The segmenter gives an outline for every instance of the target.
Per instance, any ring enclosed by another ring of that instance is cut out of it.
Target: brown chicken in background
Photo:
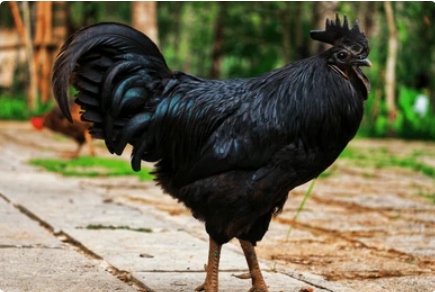
[[[89,156],[95,156],[95,152],[91,136],[88,131],[88,130],[91,125],[90,123],[82,121],[80,117],[80,106],[74,103],[71,103],[71,110],[73,122],[72,124],[64,117],[60,109],[61,108],[56,107],[40,116],[30,118],[31,122],[34,127],[39,130],[46,128],[58,133],[60,133],[73,139],[78,143],[78,147],[76,151],[72,154],[72,158],[77,158],[81,151],[83,144],[88,144],[89,148]]]

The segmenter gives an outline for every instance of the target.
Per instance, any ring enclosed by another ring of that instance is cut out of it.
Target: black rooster
[[[368,60],[369,48],[367,38],[359,29],[357,21],[351,30],[346,17],[342,26],[337,14],[336,22],[326,20],[326,31],[311,31],[311,38],[334,45],[330,49],[318,55],[291,64],[254,78],[225,80],[206,80],[184,73],[170,70],[156,45],[146,36],[128,26],[112,23],[99,24],[81,29],[64,44],[55,64],[53,82],[55,96],[65,116],[71,119],[68,107],[68,80],[79,91],[76,101],[85,111],[81,119],[93,123],[90,133],[95,137],[104,139],[110,152],[120,155],[127,144],[133,145],[132,168],[139,172],[142,160],[156,163],[156,180],[166,192],[186,205],[197,219],[205,222],[205,228],[210,237],[210,246],[206,280],[196,291],[218,291],[218,269],[221,246],[234,237],[239,239],[248,263],[253,285],[250,291],[267,291],[255,254],[254,247],[267,231],[271,218],[282,210],[290,190],[316,177],[333,163],[358,130],[363,114],[363,103],[369,93],[369,82],[359,67],[372,65]]]

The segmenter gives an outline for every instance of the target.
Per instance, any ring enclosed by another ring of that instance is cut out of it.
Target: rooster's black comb
[[[353,26],[350,30],[348,19],[346,15],[344,17],[344,22],[342,26],[341,22],[337,12],[335,21],[327,19],[326,22],[326,26],[325,30],[314,30],[310,32],[311,38],[323,42],[328,43],[335,46],[350,45],[360,45],[363,49],[366,48],[368,49],[368,44],[367,39],[364,33],[360,31],[358,20],[355,21]]]

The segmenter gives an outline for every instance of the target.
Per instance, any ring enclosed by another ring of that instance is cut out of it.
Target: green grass
[[[293,218],[293,222],[296,222],[297,219],[304,206],[312,191],[314,187],[316,180],[316,178],[312,180],[310,185],[306,193],[305,194],[303,199],[297,210],[297,211]],[[293,228],[293,224],[290,224],[287,234],[286,239],[286,241],[288,241],[292,230]]]
[[[421,188],[419,188],[418,193],[418,195],[429,200],[431,203],[435,204],[435,192],[429,192],[429,193],[425,191]]]
[[[330,177],[336,174],[336,171],[338,167],[335,164],[333,165],[327,169],[318,176],[319,179],[322,179]]]
[[[124,176],[133,175],[138,176],[140,180],[144,181],[153,179],[149,169],[144,168],[139,172],[134,172],[131,168],[130,164],[124,160],[94,157],[80,157],[74,160],[43,159],[35,159],[28,161],[32,165],[42,167],[49,171],[59,173],[65,176],[94,177],[105,177]]]
[[[27,103],[23,100],[19,99],[15,99],[7,97],[1,96],[0,99],[0,119],[5,120],[24,120],[28,119],[30,115],[27,107]]]
[[[399,156],[391,154],[386,148],[374,149],[367,150],[369,149],[356,148],[348,147],[341,153],[340,158],[343,159],[352,160],[353,166],[364,167],[368,167],[383,168],[394,167],[407,168],[431,177],[435,177],[435,168],[418,161],[417,159],[420,154],[417,152],[407,156]]]
[[[33,116],[37,116],[49,110],[54,106],[53,102],[50,102],[45,105],[38,104],[35,111],[31,111],[28,107],[27,101],[26,97],[22,95],[18,95],[13,97],[2,95],[0,97],[0,120],[26,120]]]
[[[91,225],[93,224],[86,226],[85,229],[92,230],[99,230],[103,229],[110,230],[126,230],[139,232],[150,233],[152,232],[152,230],[148,228],[132,228],[128,226],[118,226],[108,225],[110,226],[102,225]]]

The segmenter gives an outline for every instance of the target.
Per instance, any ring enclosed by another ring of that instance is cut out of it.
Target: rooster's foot
[[[195,291],[199,292],[200,291],[205,291],[205,283],[202,284],[195,289]]]
[[[218,292],[218,289],[217,285],[207,285],[206,281],[205,283],[204,283],[196,288],[195,291],[198,292],[202,291],[209,292]]]

